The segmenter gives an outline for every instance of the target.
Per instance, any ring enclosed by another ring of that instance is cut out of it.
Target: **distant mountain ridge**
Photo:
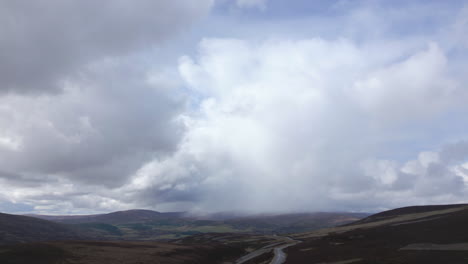
[[[138,209],[131,209],[133,210],[119,211],[113,212],[105,214],[81,215],[38,215],[32,214],[27,216],[29,216],[51,221],[70,224],[92,223],[95,222],[111,224],[133,223],[167,219],[176,219],[183,218],[185,213],[181,212],[166,212],[164,213],[150,210]]]

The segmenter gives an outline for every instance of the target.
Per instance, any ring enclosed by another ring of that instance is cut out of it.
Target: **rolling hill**
[[[85,237],[77,233],[71,228],[65,225],[31,217],[7,214],[0,213],[0,244],[4,244],[28,242],[39,241],[62,240],[79,239]]]
[[[181,221],[186,225],[198,221],[201,227],[218,223],[225,225],[230,221],[233,228],[237,225],[256,226],[272,230],[281,226],[290,226],[295,223],[322,220],[328,225],[333,218],[336,226],[284,235],[268,233],[234,232],[221,233],[201,232],[191,236],[184,236],[166,243],[157,242],[105,241],[60,241],[0,246],[0,263],[67,263],[71,261],[75,264],[117,262],[124,264],[129,263],[206,263],[243,264],[278,263],[367,264],[371,263],[402,264],[468,263],[468,205],[462,203],[456,205],[416,206],[400,208],[371,215],[351,223],[343,224],[343,220],[349,220],[349,214],[333,213],[257,216],[214,221],[175,218],[167,221]],[[31,221],[31,217],[20,217],[2,214],[0,224],[4,225],[1,230],[17,235],[15,241],[20,242],[34,241],[41,234],[51,232],[48,238],[58,238],[60,233],[66,240],[70,238],[69,229],[61,224],[41,220]],[[67,226],[78,227],[85,225],[103,225],[107,228],[116,227],[112,232],[128,232],[125,228],[132,225],[151,225],[143,215],[139,222],[123,223],[112,218],[106,220],[119,224],[83,222]],[[129,220],[119,216],[129,214],[116,212],[120,219]]]
[[[184,213],[178,212],[173,212],[163,213],[150,210],[146,210],[137,209],[133,210],[119,211],[106,214],[84,215],[65,215],[61,216],[43,215],[28,215],[30,216],[46,220],[70,224],[95,223],[97,222],[102,223],[111,224],[134,223],[146,222],[162,220],[168,220],[184,218]]]
[[[368,215],[360,213],[307,213],[289,214],[241,216],[224,214],[221,219],[218,214],[213,216],[207,215],[202,217],[192,216],[179,212],[164,213],[148,210],[130,210],[114,212],[106,214],[90,215],[60,216],[30,215],[42,219],[67,224],[71,227],[96,239],[117,240],[162,240],[173,239],[201,233],[234,233],[279,234],[310,231],[316,229],[348,223],[362,218]]]

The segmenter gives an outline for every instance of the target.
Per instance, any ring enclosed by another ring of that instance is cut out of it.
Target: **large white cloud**
[[[445,53],[436,43],[428,42],[420,50],[395,52],[390,56],[381,52],[379,46],[363,48],[349,40],[328,41],[318,38],[298,41],[270,40],[258,42],[235,39],[205,39],[200,44],[198,58],[181,57],[179,69],[188,86],[201,97],[198,111],[181,117],[188,129],[178,151],[174,155],[152,161],[140,170],[126,190],[141,193],[142,200],[166,203],[186,202],[196,210],[211,210],[270,211],[344,209],[349,208],[374,209],[380,206],[402,205],[405,201],[424,202],[457,201],[466,195],[465,186],[459,175],[453,172],[449,163],[433,161],[424,153],[415,161],[404,166],[397,160],[372,158],[380,154],[397,136],[406,136],[405,126],[410,122],[415,122],[459,107],[459,102],[468,99],[456,78],[446,73],[450,70]]]
[[[441,110],[445,110],[450,104],[457,104],[464,101],[462,100],[458,101],[459,96],[467,96],[461,93],[457,83],[451,80],[448,74],[447,59],[442,50],[435,43],[431,43],[428,48],[413,55],[409,58],[401,62],[393,64],[370,73],[368,77],[363,80],[356,82],[352,90],[352,93],[366,112],[374,114],[379,118],[390,119],[412,119],[416,117],[432,116]],[[395,107],[404,105],[406,107]]]

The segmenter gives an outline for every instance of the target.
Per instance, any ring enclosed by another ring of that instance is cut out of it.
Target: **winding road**
[[[301,243],[301,241],[293,239],[289,237],[285,237],[275,236],[275,237],[282,241],[278,243],[278,242],[268,245],[252,252],[238,259],[234,264],[241,264],[259,256],[272,251],[274,252],[274,256],[270,263],[271,264],[281,264],[285,262],[287,257],[283,250],[288,247]]]

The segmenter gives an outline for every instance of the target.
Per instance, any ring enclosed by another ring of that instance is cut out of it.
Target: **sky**
[[[0,211],[9,213],[86,214],[140,208],[163,211],[267,213],[325,211],[376,211],[410,205],[468,203],[468,1],[291,0],[35,0],[0,0]]]

